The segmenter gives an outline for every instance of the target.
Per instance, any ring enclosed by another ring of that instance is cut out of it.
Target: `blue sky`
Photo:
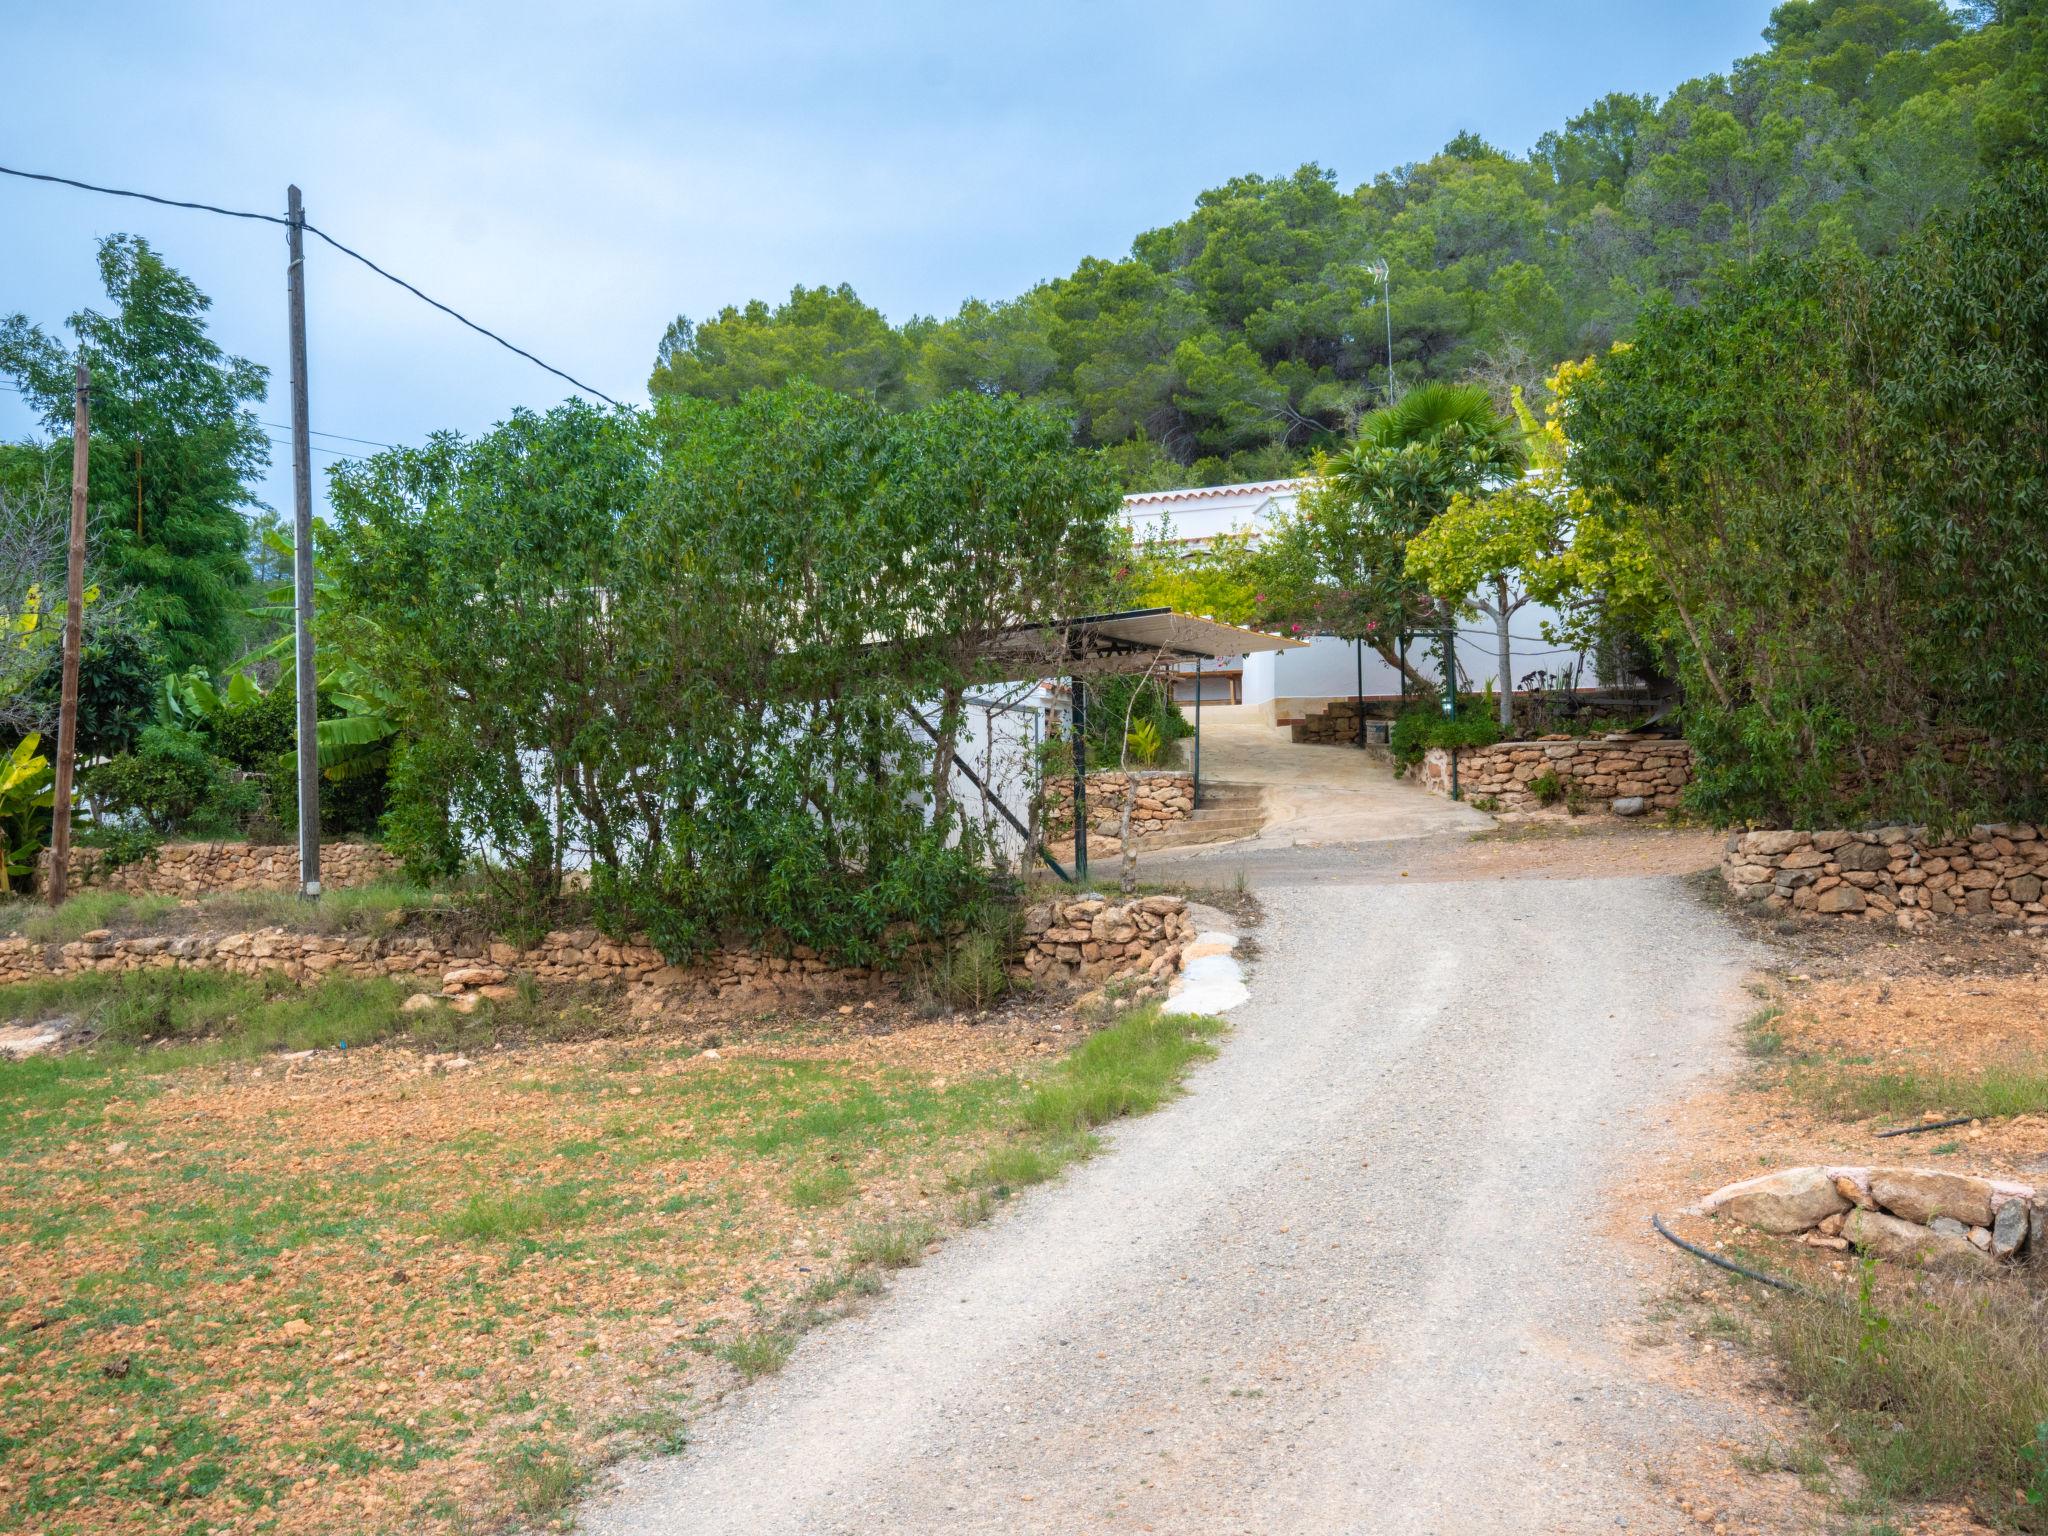
[[[1005,298],[1089,255],[1121,256],[1136,233],[1181,216],[1199,191],[1243,171],[1278,174],[1315,159],[1350,187],[1470,129],[1516,151],[1608,90],[1660,92],[1756,49],[1772,0],[1446,0],[1301,8],[1203,3],[806,3],[538,5],[109,3],[56,6],[0,0],[15,67],[0,101],[0,164],[278,213],[289,181],[301,184],[313,222],[500,333],[620,399],[641,399],[656,343],[672,316],[843,279],[892,317],[951,312],[964,297]],[[310,397],[315,428],[395,444],[444,426],[474,432],[520,405],[546,408],[564,386],[316,244],[309,263]],[[115,230],[142,233],[214,297],[214,332],[223,345],[273,368],[268,421],[287,421],[283,230],[0,178],[0,313],[23,311],[48,326],[98,301],[93,242]],[[35,431],[18,397],[0,388],[0,438]],[[265,499],[287,506],[289,451],[278,448]]]

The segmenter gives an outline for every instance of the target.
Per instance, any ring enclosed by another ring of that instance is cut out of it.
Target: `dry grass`
[[[1896,1500],[1964,1499],[1993,1525],[2017,1531],[2048,1531],[2048,1311],[2042,1298],[2012,1284],[1878,1288],[1867,1282],[1861,1289],[1767,1308],[1770,1338],[1793,1389],[1810,1404],[1863,1476],[1865,1503],[1879,1507]]]

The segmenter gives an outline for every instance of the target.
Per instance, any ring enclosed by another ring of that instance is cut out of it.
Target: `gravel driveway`
[[[1262,956],[1219,1059],[1197,1071],[1188,1097],[1114,1131],[1111,1150],[900,1276],[876,1308],[806,1339],[787,1368],[706,1416],[683,1457],[633,1466],[584,1519],[594,1533],[1081,1532],[1557,1532],[1690,1529],[1644,1481],[1643,1460],[1687,1436],[1725,1433],[1709,1408],[1634,1378],[1615,1342],[1636,1309],[1643,1258],[1602,1235],[1602,1192],[1657,1120],[1656,1105],[1723,1059],[1741,957],[1673,878],[1400,882],[1396,844],[1263,870]]]

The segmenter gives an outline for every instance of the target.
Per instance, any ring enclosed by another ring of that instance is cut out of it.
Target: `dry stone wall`
[[[297,845],[260,845],[236,842],[167,844],[139,860],[107,869],[100,849],[74,848],[67,866],[73,890],[91,886],[138,894],[158,894],[186,897],[249,891],[290,892],[299,889]],[[395,858],[377,845],[340,842],[322,845],[320,856],[322,885],[328,888],[359,886],[398,876],[401,867]],[[51,867],[51,852],[43,851],[37,883],[46,890]]]
[[[1798,1237],[1812,1245],[1844,1251],[1853,1248],[1877,1258],[1950,1273],[1979,1273],[2001,1260],[2048,1256],[2048,1198],[2032,1186],[1949,1171],[1893,1167],[1802,1167],[1782,1170],[1721,1188],[1700,1203],[1703,1213],[1725,1215],[1763,1232]]]
[[[1358,723],[1361,711],[1368,721],[1367,742],[1385,744],[1385,727],[1403,708],[1401,699],[1368,698],[1363,701],[1347,698],[1333,699],[1313,712],[1288,723],[1293,744],[1356,745],[1359,736]],[[1657,702],[1644,692],[1628,690],[1606,691],[1581,690],[1574,698],[1574,712],[1579,719],[1607,722],[1610,729],[1619,730],[1644,721]],[[1540,732],[1557,719],[1551,694],[1518,694],[1512,703],[1516,732],[1527,734]]]
[[[1114,839],[1119,831],[1126,784],[1134,779],[1137,787],[1131,822],[1132,837],[1140,841],[1192,816],[1194,787],[1191,775],[1174,770],[1138,770],[1129,775],[1119,771],[1091,772],[1087,777],[1088,815],[1092,846],[1101,851],[1094,835],[1103,833]],[[1048,779],[1045,792],[1047,839],[1071,834],[1073,829],[1072,776]]]
[[[1675,808],[1692,776],[1691,748],[1685,741],[1656,738],[1621,740],[1558,737],[1456,749],[1460,792],[1468,802],[1491,798],[1504,811],[1538,810],[1543,804],[1531,785],[1547,773],[1555,774],[1562,788],[1576,785],[1589,811],[1628,816]],[[1422,785],[1433,792],[1448,795],[1451,787],[1451,749],[1430,748],[1418,770]]]
[[[1062,898],[1032,906],[1024,914],[1022,955],[1016,970],[1038,982],[1092,983],[1131,978],[1160,983],[1180,967],[1183,948],[1195,935],[1183,898],[1154,896],[1117,904],[1095,897]]]
[[[1757,830],[1730,836],[1721,860],[1722,879],[1740,901],[1820,916],[1889,922],[1909,928],[1937,917],[1972,916],[2048,930],[2048,838],[2033,824],[1976,825],[1967,835],[1940,838],[1921,827],[1890,827],[1873,830]]]
[[[1361,712],[1367,723],[1366,738],[1369,744],[1375,740],[1384,745],[1387,725],[1399,707],[1369,700],[1362,704],[1357,700],[1341,699],[1332,701],[1316,712],[1289,723],[1290,739],[1293,744],[1356,745],[1360,735],[1359,727]]]
[[[553,931],[532,947],[444,938],[430,933],[311,934],[270,927],[249,933],[119,936],[100,929],[72,942],[44,945],[21,938],[0,938],[0,985],[82,973],[170,969],[213,969],[246,976],[275,971],[306,985],[330,975],[426,979],[450,995],[490,989],[524,973],[544,983],[611,983],[665,991],[679,1001],[786,1002],[879,991],[902,978],[879,968],[839,965],[799,945],[784,954],[722,948],[685,966],[673,966],[645,942],[616,942],[592,930]],[[1118,907],[1097,899],[1057,900],[1027,909],[1014,972],[1047,984],[1171,975],[1192,929],[1181,897],[1151,897]]]

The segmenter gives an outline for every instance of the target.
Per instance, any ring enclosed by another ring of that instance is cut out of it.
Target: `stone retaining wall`
[[[1132,838],[1141,840],[1191,816],[1193,809],[1193,780],[1190,774],[1176,770],[1139,770],[1130,775],[1137,783],[1137,797],[1132,812]],[[1119,830],[1127,775],[1120,771],[1090,772],[1086,781],[1090,833],[1105,833],[1114,838]],[[1048,840],[1073,832],[1071,775],[1048,780],[1045,791],[1045,816]]]
[[[1461,795],[1469,802],[1490,798],[1504,811],[1541,809],[1543,803],[1529,786],[1547,772],[1555,774],[1563,787],[1578,786],[1588,812],[1634,815],[1675,808],[1691,778],[1691,747],[1682,740],[1654,738],[1627,740],[1563,737],[1456,749]],[[1419,768],[1420,781],[1433,793],[1450,794],[1451,749],[1430,748]]]
[[[1290,723],[1291,742],[1298,744],[1356,745],[1358,738],[1358,717],[1362,709],[1368,722],[1390,722],[1404,707],[1399,699],[1369,697],[1362,702],[1348,698],[1333,699],[1314,712]],[[1581,719],[1611,722],[1608,728],[1617,730],[1646,720],[1658,702],[1641,690],[1581,690],[1576,696],[1576,714]],[[1524,733],[1544,731],[1556,718],[1550,694],[1518,694],[1512,703],[1516,731]],[[1369,727],[1368,745],[1376,738]],[[1376,739],[1384,745],[1383,732]]]
[[[2036,825],[1998,824],[1973,827],[1967,835],[1939,839],[1923,827],[1889,827],[1875,830],[1755,831],[1731,835],[1721,859],[1721,877],[1738,899],[1780,909],[1911,926],[1934,917],[1970,915],[2048,929],[2048,839]]]
[[[455,940],[415,933],[321,935],[270,928],[251,932],[116,937],[104,929],[63,944],[41,945],[22,938],[0,938],[0,985],[87,972],[118,972],[157,968],[214,969],[248,976],[274,970],[303,985],[328,976],[426,978],[451,995],[505,982],[517,973],[545,982],[612,983],[663,989],[684,1001],[769,1002],[874,992],[901,980],[900,974],[869,967],[838,965],[800,946],[780,955],[733,948],[720,949],[686,966],[671,966],[645,942],[615,942],[592,930],[552,931],[533,947]],[[1058,900],[1027,908],[1015,973],[1045,982],[1091,981],[1140,976],[1154,980],[1171,973],[1192,930],[1181,897],[1151,897],[1123,906],[1110,906],[1098,899]]]
[[[1974,1273],[2025,1255],[2040,1263],[2048,1249],[2048,1199],[2032,1186],[1951,1171],[1896,1167],[1802,1167],[1782,1170],[1721,1188],[1701,1202],[1702,1213],[1725,1215],[1758,1230],[1841,1251],[1854,1249],[1881,1259],[1949,1273]]]
[[[235,842],[167,844],[141,859],[110,869],[102,869],[103,852],[89,847],[74,847],[68,864],[72,890],[91,886],[138,894],[158,894],[186,897],[245,891],[295,892],[299,886],[297,845],[259,845]],[[321,879],[324,888],[356,887],[399,875],[400,863],[382,848],[371,844],[336,842],[321,846]],[[47,890],[52,856],[46,848],[39,863],[38,887]]]
[[[1126,977],[1161,983],[1179,968],[1183,946],[1195,936],[1184,899],[1156,895],[1116,905],[1097,897],[1062,898],[1030,907],[1024,915],[1022,956],[1016,970],[1038,981],[1097,983]]]

